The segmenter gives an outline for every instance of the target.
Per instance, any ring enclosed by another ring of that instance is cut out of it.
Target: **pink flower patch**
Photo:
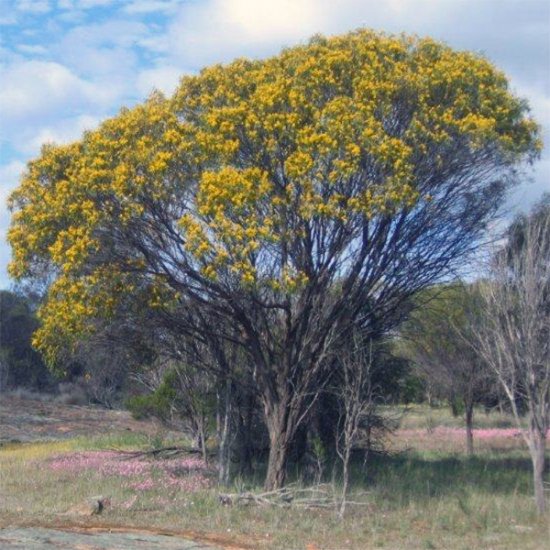
[[[474,438],[486,440],[501,438],[509,439],[521,437],[521,431],[515,428],[492,428],[488,429],[474,429],[473,434]],[[432,435],[437,436],[441,436],[451,438],[465,438],[466,429],[462,428],[440,427],[435,428],[432,432]],[[406,429],[398,431],[402,436],[416,437],[425,437],[427,432],[423,429]],[[548,432],[548,437],[550,437],[550,429]]]
[[[53,459],[49,464],[50,469],[57,471],[64,471],[72,473],[77,473],[87,469],[92,470],[98,470],[103,468],[107,462],[114,459],[117,455],[117,453],[108,451],[95,451],[93,452],[87,452],[75,453],[68,455],[62,455]]]
[[[129,484],[129,487],[136,490],[140,491],[149,490],[155,488],[155,484],[153,480],[151,479],[147,479],[137,483],[133,483]]]
[[[112,451],[91,451],[58,456],[49,462],[49,468],[57,472],[78,473],[86,471],[93,471],[103,476],[117,476],[129,479],[128,487],[137,491],[143,491],[166,487],[188,492],[194,492],[209,487],[210,481],[207,475],[207,468],[204,462],[197,458],[181,458],[169,460],[150,460],[145,457],[126,457],[122,454]],[[153,472],[158,476],[153,480]]]

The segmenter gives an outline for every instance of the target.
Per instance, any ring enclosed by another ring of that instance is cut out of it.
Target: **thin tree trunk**
[[[200,422],[200,430],[199,434],[200,440],[200,446],[202,453],[204,464],[207,465],[208,463],[208,455],[206,445],[205,424],[205,420],[203,417]]]
[[[219,483],[222,485],[227,485],[229,481],[230,449],[230,435],[231,399],[231,381],[228,376],[225,381],[225,384],[223,400],[223,416],[219,450]]]
[[[349,481],[349,466],[351,446],[346,445],[346,448],[344,452],[343,461],[343,480],[341,501],[339,513],[340,518],[343,518],[345,513],[347,497]]]
[[[466,411],[466,448],[468,456],[473,456],[474,452],[473,433],[473,404],[467,403],[465,407]]]
[[[222,434],[222,413],[221,415],[222,398],[220,394],[219,387],[216,391],[216,438],[219,445],[221,444]]]
[[[531,443],[529,447],[533,466],[533,475],[535,499],[538,515],[544,515],[546,508],[546,504],[544,490],[545,451],[546,449],[546,438],[540,434],[531,431],[530,435]]]
[[[253,442],[252,443],[253,431],[253,424],[255,401],[254,396],[251,394],[246,397],[245,412],[239,415],[240,423],[239,429],[240,431],[240,471],[241,475],[248,475],[252,473]]]

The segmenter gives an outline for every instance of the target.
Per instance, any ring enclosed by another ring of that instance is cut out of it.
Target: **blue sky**
[[[336,34],[362,26],[393,32],[403,31],[432,36],[458,48],[482,52],[509,75],[513,91],[529,101],[534,115],[543,126],[546,147],[541,160],[530,173],[529,180],[510,197],[510,207],[525,210],[545,191],[550,189],[550,0],[0,0],[0,289],[10,284],[5,271],[10,254],[4,237],[10,220],[4,201],[15,186],[26,162],[38,154],[42,143],[71,141],[120,109],[144,99],[155,87],[170,94],[182,74],[195,72],[207,64],[229,61],[238,56],[261,57],[305,40],[315,33]]]

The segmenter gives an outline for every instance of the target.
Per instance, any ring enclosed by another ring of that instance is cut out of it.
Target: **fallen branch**
[[[259,493],[250,492],[232,493],[219,493],[218,498],[220,503],[225,506],[242,505],[247,506],[251,505],[264,506],[313,508],[336,509],[340,502],[340,497],[329,484],[324,486],[304,487],[288,486],[278,490]],[[370,503],[364,502],[347,501],[348,504],[366,506]]]
[[[203,452],[199,449],[190,447],[174,446],[158,448],[148,450],[128,451],[116,448],[112,448],[108,449],[111,450],[127,457],[132,458],[147,457],[147,456],[159,458],[159,457],[170,458],[182,454],[194,454],[202,456]],[[217,453],[210,451],[209,450],[208,455],[213,456]]]

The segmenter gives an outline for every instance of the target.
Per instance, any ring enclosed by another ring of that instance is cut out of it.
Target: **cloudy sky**
[[[510,202],[513,207],[525,209],[545,191],[550,190],[550,0],[0,0],[0,289],[9,285],[5,270],[10,255],[4,238],[10,220],[4,201],[18,180],[27,160],[38,154],[41,144],[48,141],[63,142],[73,139],[125,105],[132,105],[146,97],[156,87],[170,94],[182,73],[194,73],[206,64],[229,61],[238,56],[260,57],[275,53],[282,47],[299,43],[316,33],[335,34],[363,26],[393,32],[411,32],[440,39],[457,48],[482,52],[508,74],[514,91],[529,100],[534,115],[543,126],[546,149],[541,160],[531,173],[530,181],[517,190]]]

